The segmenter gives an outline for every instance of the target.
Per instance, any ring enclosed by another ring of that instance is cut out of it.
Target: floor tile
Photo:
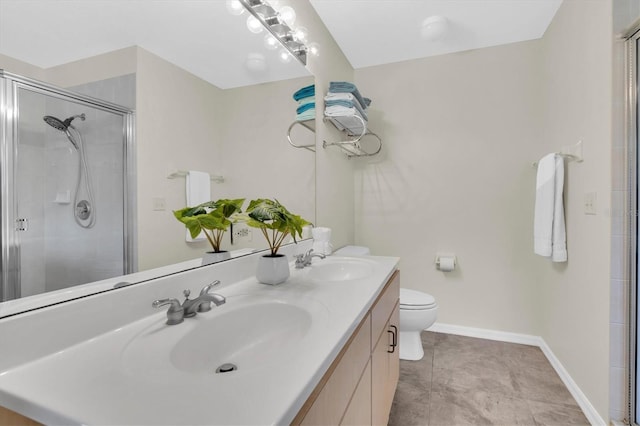
[[[389,421],[390,425],[427,425],[432,426],[487,425],[587,425],[588,421],[539,347],[431,332],[422,332],[422,340],[426,355],[421,361],[400,361],[400,378]]]
[[[576,406],[569,406],[562,404],[542,403],[534,401],[528,401],[529,406],[537,425],[542,426],[553,426],[576,425],[589,426],[590,424],[580,408]]]
[[[412,426],[427,425],[429,414],[429,409],[430,391],[426,389],[416,387],[403,381],[399,381],[390,414],[389,425],[394,426]]]
[[[445,386],[440,386],[432,393],[428,425],[454,425],[458,426],[469,425],[526,425],[535,426],[535,421],[526,401],[521,399],[511,398],[493,393],[480,389],[461,389]]]

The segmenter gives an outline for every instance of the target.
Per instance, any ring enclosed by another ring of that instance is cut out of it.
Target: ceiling
[[[542,37],[563,0],[309,0],[354,68],[359,68],[455,52],[535,39]],[[447,18],[448,28],[440,40],[433,41],[425,40],[421,35],[422,24],[425,19],[438,14]]]
[[[238,17],[229,14],[222,0],[0,0],[0,53],[46,69],[55,66],[119,49],[137,45],[177,65],[223,89],[310,75],[296,60],[284,65],[277,58],[277,53],[264,49],[262,41],[264,36],[250,33],[245,26],[245,15]],[[563,0],[309,0],[354,68],[358,68],[533,39],[541,38]],[[444,15],[448,20],[448,31],[437,41],[425,40],[420,34],[423,19],[433,15]],[[249,70],[246,65],[249,54],[264,56],[266,67],[264,71]]]

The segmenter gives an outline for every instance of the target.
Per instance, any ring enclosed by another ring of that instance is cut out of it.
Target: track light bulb
[[[237,16],[243,14],[245,10],[244,6],[241,4],[239,0],[226,0],[226,7],[229,13]]]
[[[264,44],[265,48],[269,50],[273,50],[277,49],[280,45],[280,44],[276,38],[271,34],[266,34],[264,40]]]
[[[257,34],[261,33],[263,29],[263,25],[262,24],[258,19],[253,16],[248,16],[247,21],[247,28],[253,33]]]
[[[296,14],[293,8],[289,6],[283,6],[279,11],[280,18],[288,25],[291,26],[294,24],[296,18]]]

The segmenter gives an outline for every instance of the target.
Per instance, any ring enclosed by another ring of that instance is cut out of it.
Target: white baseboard
[[[591,424],[595,426],[606,426],[607,424],[598,413],[590,402],[549,347],[542,337],[538,336],[484,329],[439,323],[435,322],[427,331],[459,335],[527,345],[538,346],[542,351],[580,407]]]

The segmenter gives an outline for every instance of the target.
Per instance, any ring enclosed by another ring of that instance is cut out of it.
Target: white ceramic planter
[[[290,276],[288,257],[287,259],[286,255],[278,254],[274,256],[270,255],[261,256],[258,260],[258,264],[256,272],[256,277],[260,283],[272,285],[276,285],[285,282]]]
[[[231,258],[230,252],[226,251],[215,252],[209,251],[211,252],[206,252],[203,256],[202,261],[202,265],[207,265],[219,262]]]

